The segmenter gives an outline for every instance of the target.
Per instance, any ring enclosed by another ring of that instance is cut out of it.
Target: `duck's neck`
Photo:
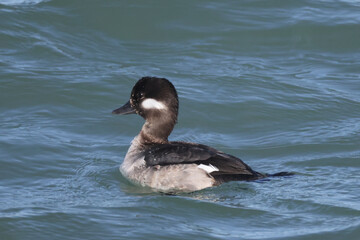
[[[154,119],[146,120],[139,135],[141,143],[146,144],[144,145],[153,144],[163,144],[168,143],[168,137],[172,131],[176,122],[176,118],[158,118]]]

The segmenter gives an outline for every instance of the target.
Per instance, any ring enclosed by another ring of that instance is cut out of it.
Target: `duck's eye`
[[[140,96],[140,99],[144,98],[144,93],[140,93],[139,98]]]

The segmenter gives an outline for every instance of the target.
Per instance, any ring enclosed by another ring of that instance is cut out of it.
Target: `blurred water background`
[[[360,231],[360,0],[331,0],[308,1],[304,0],[182,1],[146,0],[133,1],[67,0],[0,0],[0,239],[294,239],[359,239]],[[112,116],[111,111],[127,101],[133,84],[143,76],[165,77],[172,81],[179,93],[180,103],[179,121],[169,139],[203,143],[237,156],[259,172],[295,171],[297,176],[257,182],[235,182],[189,194],[167,196],[129,184],[118,171],[131,140],[140,130],[143,120],[138,116]]]

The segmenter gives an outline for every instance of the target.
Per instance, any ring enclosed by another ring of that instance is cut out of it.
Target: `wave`
[[[47,2],[50,0],[0,0],[0,5],[7,5],[11,6],[16,5],[33,5],[38,4],[42,2]]]

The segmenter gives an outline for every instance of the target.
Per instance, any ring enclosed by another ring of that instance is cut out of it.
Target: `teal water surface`
[[[160,1],[0,0],[0,239],[277,239],[359,239],[360,231],[360,2],[324,0],[254,1]],[[144,76],[165,77],[172,81],[179,93],[180,105],[179,121],[169,139],[202,143],[239,157],[256,170],[265,173],[292,171],[297,173],[294,177],[252,182],[233,182],[194,193],[170,196],[132,185],[122,177],[118,169],[133,138],[141,128],[143,121],[139,116],[114,116],[110,112],[127,101],[134,82]]]

